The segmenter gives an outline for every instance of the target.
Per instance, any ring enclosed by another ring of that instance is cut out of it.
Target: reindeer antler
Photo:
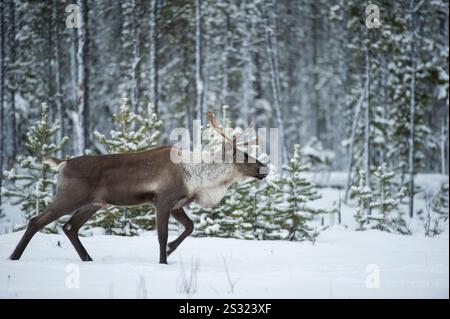
[[[247,134],[253,129],[254,123],[252,122],[248,128],[241,132],[236,135],[235,138],[237,140],[243,136],[245,136]]]
[[[234,143],[234,139],[231,138],[226,135],[224,129],[220,127],[215,117],[215,114],[209,111],[207,112],[207,116],[212,128],[217,132],[223,137],[227,140]]]
[[[233,138],[228,137],[225,132],[223,128],[221,128],[217,121],[214,113],[208,110],[207,115],[207,116],[212,128],[228,141],[232,143],[236,146],[249,145],[259,145],[259,141],[258,136],[253,140],[252,141],[237,143],[237,140],[243,136],[247,134],[253,129],[254,123],[252,122],[248,128],[234,136]]]

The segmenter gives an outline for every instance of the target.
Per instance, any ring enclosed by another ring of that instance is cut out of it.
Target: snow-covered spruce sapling
[[[280,224],[281,228],[287,231],[285,239],[292,240],[309,240],[314,242],[319,233],[317,228],[313,228],[309,223],[317,216],[321,214],[327,213],[327,211],[322,209],[317,209],[310,206],[310,202],[320,198],[321,196],[317,191],[313,183],[301,175],[309,170],[309,165],[303,165],[300,160],[301,154],[300,149],[300,145],[296,143],[293,157],[290,160],[288,164],[283,167],[285,173],[278,182],[282,190],[282,195],[287,203],[286,208],[277,212],[274,217],[274,222]]]
[[[405,196],[406,192],[406,188],[401,186],[400,190],[395,182],[394,183],[395,176],[394,172],[388,169],[386,163],[382,163],[376,170],[373,175],[375,180],[375,184],[373,188],[373,198],[369,205],[370,205],[372,211],[378,212],[378,215],[374,214],[368,218],[376,223],[372,224],[372,228],[392,232],[398,232],[402,234],[409,234],[411,233],[403,217],[404,213],[399,208],[401,198]]]
[[[442,219],[446,222],[448,220],[449,216],[449,182],[447,182],[442,184],[438,193],[433,199],[432,205],[433,209],[440,217]]]
[[[56,184],[55,177],[55,173],[50,166],[42,161],[44,157],[50,156],[62,149],[69,139],[65,136],[58,145],[52,142],[52,141],[60,128],[58,124],[49,125],[48,121],[49,113],[48,105],[44,102],[41,107],[41,118],[33,125],[31,125],[26,135],[26,146],[30,155],[20,159],[17,166],[10,170],[4,172],[4,177],[11,182],[8,187],[2,189],[2,195],[11,199],[11,205],[20,205],[20,208],[24,215],[24,227],[30,219],[38,215],[50,204],[54,187]],[[60,225],[57,221],[44,228],[44,231],[54,233],[60,230]]]
[[[438,193],[434,195],[428,192],[425,193],[425,216],[422,211],[417,212],[424,224],[425,235],[429,237],[433,237],[440,234],[445,230],[445,226],[448,222],[449,212],[449,182],[442,184]]]
[[[113,115],[113,120],[115,128],[109,132],[109,137],[94,131],[94,135],[101,144],[105,145],[109,153],[123,153],[144,151],[149,149],[158,145],[162,123],[157,117],[153,105],[149,104],[146,114],[136,114],[131,111],[131,107],[127,98],[123,98],[121,104],[117,113]],[[135,235],[144,230],[152,230],[155,226],[155,212],[153,206],[147,204],[146,206],[121,208],[115,207],[108,207],[97,212],[92,221],[88,223],[87,228],[98,227],[103,227],[108,234],[125,235],[130,236]]]
[[[359,227],[355,230],[363,231],[361,230],[366,230],[366,226],[369,222],[365,213],[368,206],[373,197],[372,190],[366,185],[365,178],[365,173],[362,169],[359,172],[359,179],[358,186],[351,186],[351,197],[357,198],[358,206],[354,217]]]
[[[370,187],[366,183],[364,170],[359,172],[359,182],[358,186],[351,186],[352,197],[357,198],[358,207],[354,217],[358,225],[357,230],[376,229],[391,232],[396,232],[402,234],[410,234],[411,232],[403,216],[405,214],[399,210],[400,200],[404,195],[407,189],[403,188],[398,189],[397,185],[394,181],[395,174],[387,169],[387,165],[384,163],[377,168],[373,175],[376,182]],[[371,215],[366,214],[368,207],[372,211]]]
[[[269,176],[264,184],[260,185],[256,193],[256,205],[255,214],[257,215],[256,226],[256,232],[255,236],[259,239],[270,240],[282,240],[287,238],[288,232],[284,227],[283,218],[284,220],[285,201],[284,199],[280,175],[272,175],[274,176]]]

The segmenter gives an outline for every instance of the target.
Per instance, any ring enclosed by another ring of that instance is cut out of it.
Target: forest
[[[280,161],[288,166],[286,171],[341,172],[345,175],[342,199],[356,198],[362,215],[370,215],[371,208],[394,209],[380,185],[386,182],[392,187],[392,197],[407,205],[410,217],[415,215],[414,196],[422,190],[414,183],[418,173],[448,174],[448,112],[448,1],[438,0],[376,1],[372,3],[356,0],[300,0],[294,1],[248,0],[219,1],[201,0],[189,1],[145,0],[96,1],[88,0],[70,1],[4,0],[1,4],[0,118],[1,134],[2,202],[11,197],[28,198],[31,216],[43,210],[50,200],[54,182],[50,169],[41,163],[43,156],[56,155],[63,158],[85,154],[134,151],[168,143],[171,130],[177,127],[192,128],[192,120],[199,120],[207,127],[206,111],[213,111],[234,127],[245,128],[253,121],[256,127],[278,127],[280,138]],[[379,204],[367,191],[377,191],[383,194]],[[31,176],[20,176],[30,170],[39,172]],[[296,168],[290,167],[293,158],[299,159]],[[42,198],[42,203],[36,205],[36,198]],[[137,124],[141,129],[134,132]]]

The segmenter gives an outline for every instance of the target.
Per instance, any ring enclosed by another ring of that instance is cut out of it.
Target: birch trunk
[[[351,185],[351,175],[353,164],[353,153],[354,143],[357,126],[359,121],[360,113],[366,94],[367,85],[364,85],[364,87],[360,97],[355,107],[355,109],[352,126],[351,133],[349,150],[348,155],[347,177],[345,193],[344,202],[347,203],[350,189]]]

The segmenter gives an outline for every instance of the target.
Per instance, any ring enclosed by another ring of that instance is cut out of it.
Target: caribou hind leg
[[[79,201],[71,201],[67,198],[71,198],[60,193],[57,193],[53,201],[48,208],[44,210],[41,214],[37,216],[32,218],[29,222],[26,230],[20,241],[13,252],[10,257],[11,260],[19,260],[23,252],[32,238],[37,232],[50,223],[82,206],[84,204]]]
[[[75,212],[68,222],[63,226],[63,230],[71,242],[82,261],[92,261],[92,259],[82,244],[79,238],[78,234],[79,230],[89,219],[96,212],[102,207],[100,204],[88,204],[75,211]]]
[[[177,221],[183,225],[185,229],[184,230],[180,235],[180,236],[173,241],[168,244],[167,247],[167,255],[169,255],[180,245],[182,241],[192,233],[194,229],[194,225],[193,223],[186,213],[182,207],[178,209],[172,211],[172,215]]]

